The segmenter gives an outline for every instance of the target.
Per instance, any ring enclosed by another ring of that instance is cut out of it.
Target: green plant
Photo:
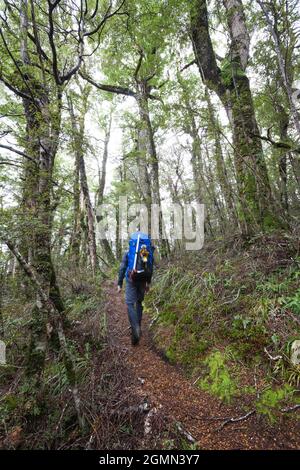
[[[226,360],[225,355],[219,351],[214,351],[216,352],[211,353],[208,357],[204,362],[208,367],[208,376],[200,382],[200,387],[204,390],[206,390],[216,395],[225,402],[229,403],[234,395],[236,395],[238,390],[237,385],[231,376],[228,368],[226,364]]]
[[[256,403],[256,408],[258,413],[264,415],[268,418],[271,423],[275,422],[277,418],[276,415],[276,411],[278,411],[282,401],[290,396],[292,392],[292,388],[287,383],[281,388],[275,389],[269,388],[262,392],[260,397]]]
[[[289,368],[288,368],[286,372],[287,380],[288,384],[292,386],[296,386],[298,389],[300,385],[300,365],[293,365],[291,364]]]
[[[286,297],[285,302],[285,307],[291,309],[295,314],[299,314],[300,316],[300,289],[298,289],[292,297]]]

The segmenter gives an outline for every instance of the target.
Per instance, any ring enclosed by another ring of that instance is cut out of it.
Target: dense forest
[[[299,449],[300,363],[300,0],[0,0],[0,449]],[[139,346],[131,346],[124,294],[117,292],[118,269],[131,232],[137,229],[151,234],[156,253],[153,278],[144,304],[143,333]]]

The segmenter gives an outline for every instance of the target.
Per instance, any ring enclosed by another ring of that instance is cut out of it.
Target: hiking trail
[[[113,346],[122,353],[126,365],[130,370],[134,378],[133,388],[136,394],[141,397],[141,403],[146,402],[150,404],[149,418],[150,413],[154,414],[158,410],[168,419],[194,438],[198,449],[298,449],[300,442],[299,424],[277,423],[273,426],[269,425],[254,412],[248,415],[254,409],[254,405],[250,403],[248,409],[240,409],[232,405],[227,405],[211,395],[201,390],[186,378],[178,366],[174,366],[168,363],[154,348],[149,327],[149,319],[145,314],[142,323],[142,337],[138,346],[132,347],[123,288],[122,293],[117,293],[117,284],[112,281],[107,281],[105,285],[106,301],[105,312],[106,310],[110,340]],[[228,420],[242,418],[234,422]]]

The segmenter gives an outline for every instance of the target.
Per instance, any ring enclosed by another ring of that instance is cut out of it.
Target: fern
[[[269,419],[270,423],[274,423],[276,420],[276,410],[278,410],[281,403],[286,398],[291,395],[292,391],[291,387],[289,385],[285,385],[285,386],[276,390],[269,388],[262,393],[259,400],[256,402],[256,406],[257,412],[265,416]]]
[[[204,363],[208,366],[209,372],[208,377],[204,379],[200,382],[200,387],[204,390],[206,390],[216,395],[225,402],[229,403],[234,395],[237,393],[237,386],[233,379],[231,378],[228,367],[226,366],[225,359],[224,355],[220,351],[216,351],[209,356]]]

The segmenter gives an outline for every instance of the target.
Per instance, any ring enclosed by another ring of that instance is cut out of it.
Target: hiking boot
[[[131,342],[133,346],[137,345],[139,343],[140,335],[140,330],[138,331],[134,329],[132,329],[131,336]]]

